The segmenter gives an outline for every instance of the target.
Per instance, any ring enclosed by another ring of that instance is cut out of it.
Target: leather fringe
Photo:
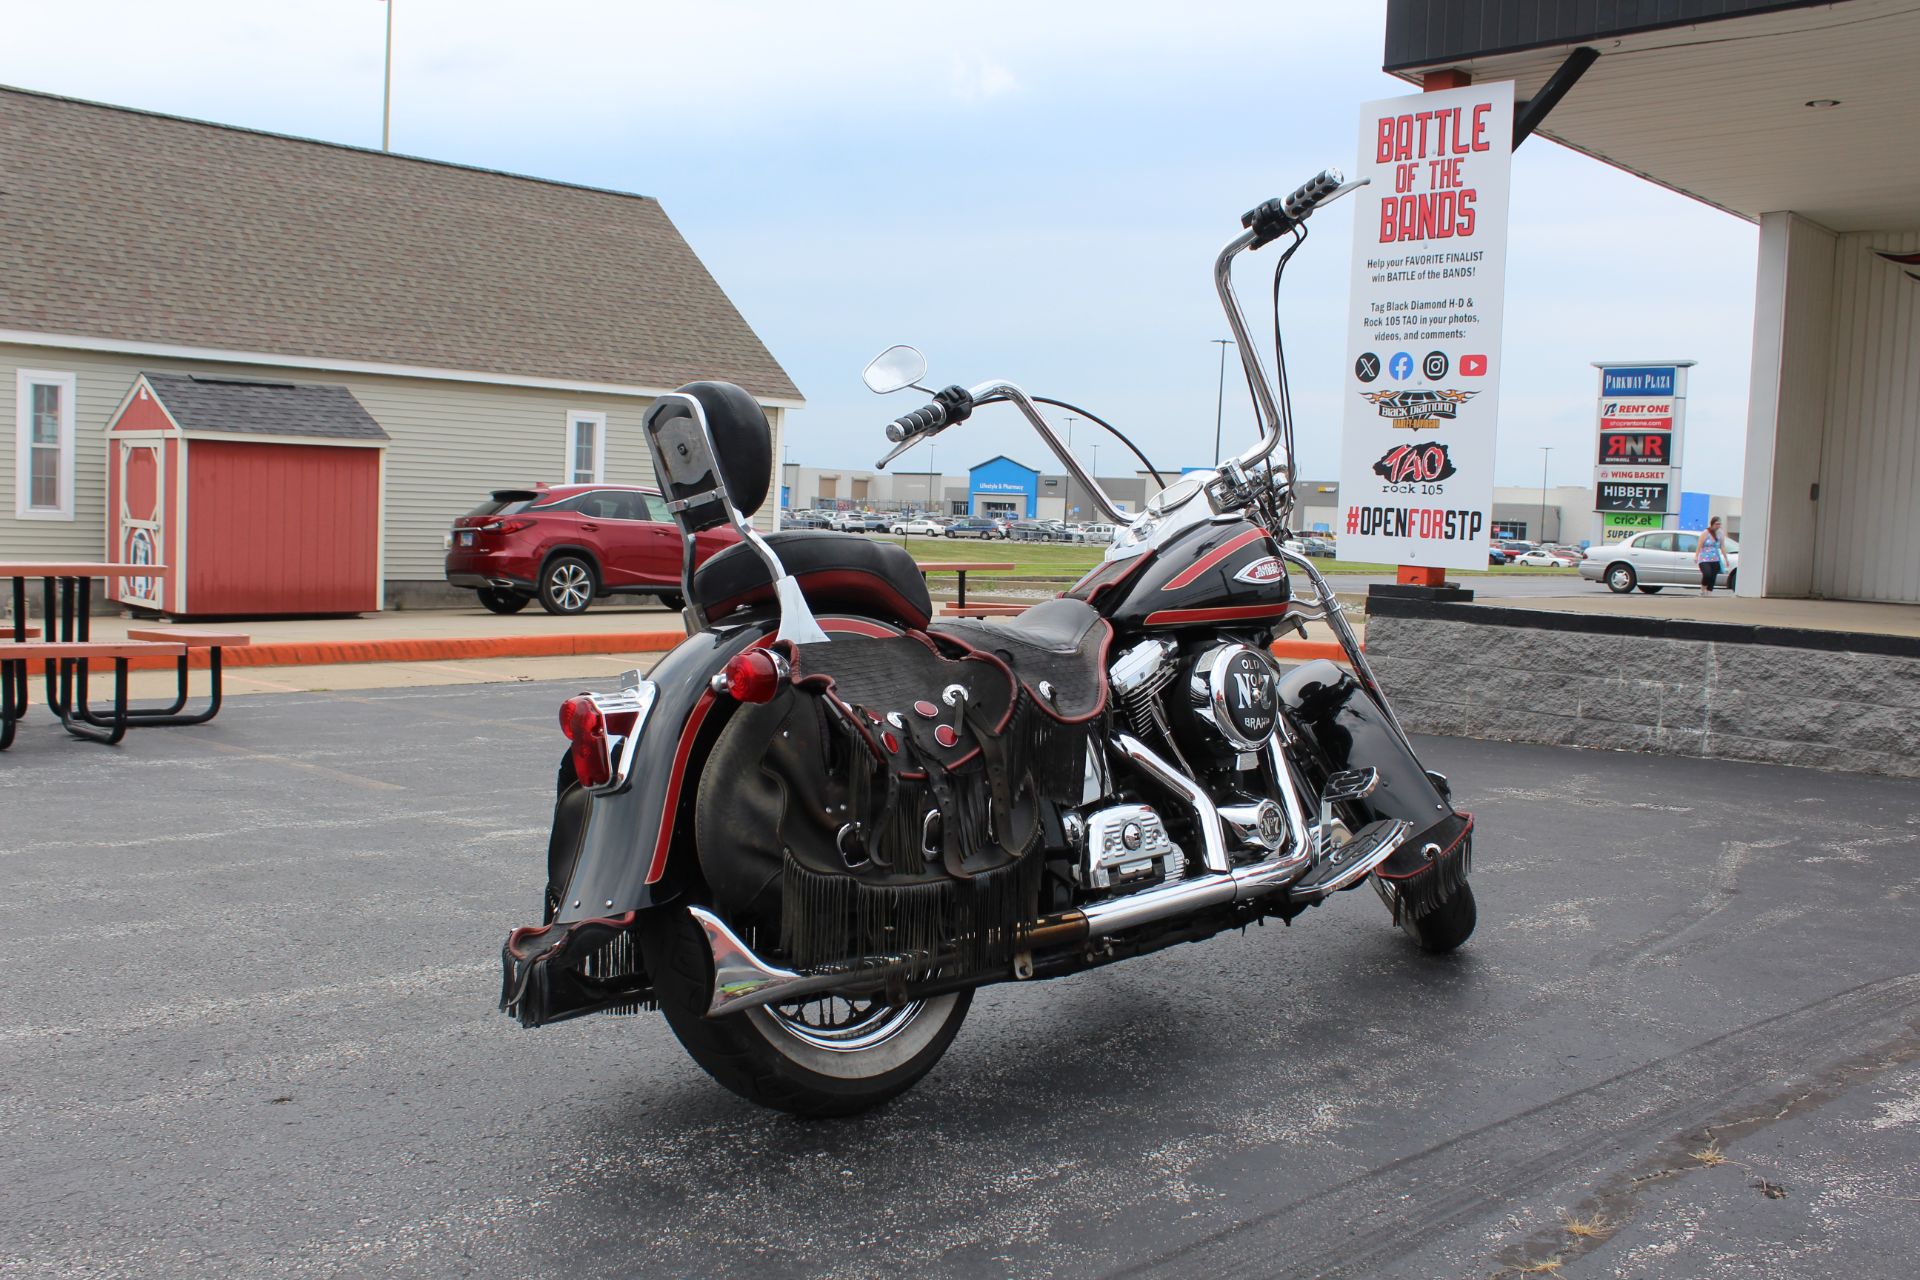
[[[1031,855],[1002,868],[977,874],[964,881],[941,880],[922,885],[873,887],[850,876],[816,874],[789,857],[784,860],[781,947],[792,964],[808,967],[868,956],[898,956],[903,978],[914,981],[956,966],[962,972],[978,972],[1010,963],[1035,912],[1044,859]]]
[[[1462,884],[1467,882],[1471,868],[1471,839],[1467,838],[1454,852],[1442,857],[1420,874],[1395,882],[1397,922],[1401,918],[1418,920],[1448,901]]]

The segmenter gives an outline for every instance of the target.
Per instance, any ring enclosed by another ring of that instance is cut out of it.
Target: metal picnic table
[[[966,605],[966,576],[969,571],[1011,571],[1017,567],[1013,562],[966,562],[944,561],[915,561],[924,579],[932,572],[955,572],[958,578],[957,595],[957,605]]]
[[[130,724],[139,722],[138,712],[130,716],[126,707],[127,660],[137,652],[176,655],[181,660],[184,687],[185,649],[179,644],[131,641],[96,646],[91,641],[91,589],[94,578],[139,577],[165,579],[169,569],[159,564],[63,561],[0,561],[0,578],[11,579],[11,644],[27,656],[8,660],[8,644],[0,644],[0,708],[4,712],[4,744],[11,741],[13,725],[31,704],[29,662],[43,661],[47,705],[72,734],[116,743]],[[89,655],[116,663],[115,709],[111,719],[97,716],[86,707],[86,665]],[[27,582],[34,577],[42,580],[42,622],[46,638],[37,644],[30,641],[27,620]]]

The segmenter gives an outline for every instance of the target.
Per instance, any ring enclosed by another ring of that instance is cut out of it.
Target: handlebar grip
[[[1305,219],[1320,202],[1324,200],[1343,184],[1344,178],[1338,169],[1328,168],[1304,183],[1284,199],[1282,206],[1286,216],[1296,221]]]
[[[946,425],[948,421],[948,410],[946,404],[936,401],[918,410],[895,419],[886,429],[886,437],[896,444],[914,436]]]

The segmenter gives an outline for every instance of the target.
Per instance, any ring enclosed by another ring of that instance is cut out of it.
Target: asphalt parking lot
[[[706,1080],[655,1018],[593,1018],[525,1032],[494,1011],[501,937],[536,916],[560,699],[578,685],[551,683],[249,697],[205,729],[138,733],[119,751],[71,741],[39,722],[0,763],[0,1273],[28,1276],[534,1275],[597,1276],[1477,1276],[1688,1277],[1908,1277],[1920,1234],[1920,784],[1805,770],[1436,739],[1422,745],[1479,819],[1480,932],[1460,955],[1436,962],[1404,942],[1371,894],[1351,894],[1302,918],[1056,983],[986,991],[942,1066],[899,1103],[854,1121],[806,1124],[749,1107]]]

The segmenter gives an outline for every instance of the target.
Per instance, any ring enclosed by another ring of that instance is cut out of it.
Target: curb
[[[223,669],[363,663],[414,662],[624,653],[657,653],[671,650],[685,638],[677,632],[597,633],[487,637],[252,644],[222,649]],[[1336,642],[1289,638],[1276,641],[1270,649],[1282,661],[1306,662],[1320,657],[1342,663],[1346,654]],[[129,659],[130,671],[174,670],[175,659],[155,656]],[[208,650],[192,648],[188,654],[190,669],[203,670],[208,666]]]
[[[667,651],[686,638],[678,632],[598,633],[486,637],[251,644],[222,650],[222,669],[259,667],[460,660]],[[177,662],[167,657],[137,657],[129,660],[129,670],[173,670]],[[209,663],[207,649],[189,650],[190,668],[205,669]]]

